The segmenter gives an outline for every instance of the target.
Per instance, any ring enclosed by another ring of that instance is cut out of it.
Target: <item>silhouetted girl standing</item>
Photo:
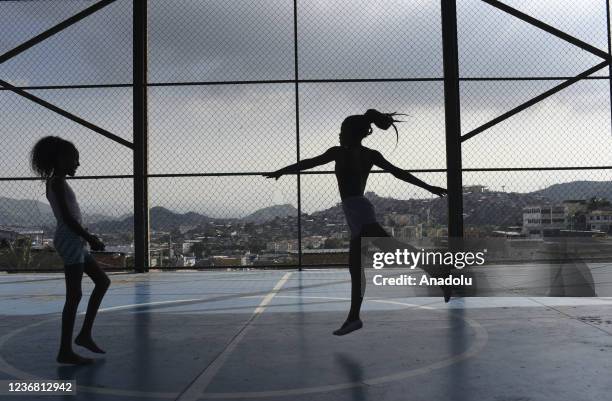
[[[85,247],[88,242],[92,250],[104,250],[104,244],[96,237],[83,228],[81,212],[74,193],[66,180],[67,175],[74,176],[79,165],[79,154],[73,143],[56,136],[47,136],[37,142],[31,152],[31,164],[34,171],[46,180],[46,194],[57,222],[57,226],[54,238],[54,247],[63,259],[66,287],[66,298],[62,314],[60,349],[57,358],[58,363],[75,364],[93,363],[92,359],[83,357],[75,353],[72,348],[72,335],[78,306],[82,296],[81,287],[83,271],[93,280],[95,286],[90,297],[82,329],[75,339],[75,343],[97,353],[105,353],[94,342],[92,336],[93,323],[102,299],[110,284],[110,280],[97,264]]]

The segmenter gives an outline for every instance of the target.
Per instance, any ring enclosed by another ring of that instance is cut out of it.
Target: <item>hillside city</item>
[[[300,250],[297,211],[292,205],[275,205],[257,211],[243,218],[215,218],[193,212],[177,213],[162,207],[150,208],[150,262],[152,268],[174,267],[199,268],[231,266],[273,266],[294,265],[298,263]],[[519,193],[492,191],[481,185],[464,186],[464,226],[466,238],[503,238],[508,241],[535,240],[562,235],[607,237],[612,228],[612,206],[605,198],[567,199],[540,193]],[[366,195],[374,205],[378,220],[388,233],[419,248],[435,247],[447,239],[445,199],[416,199],[402,200],[380,197],[369,191]],[[302,265],[324,265],[343,264],[347,262],[349,234],[340,203],[330,208],[300,216]],[[53,223],[39,225],[15,224],[14,218],[11,225],[0,221],[0,269],[61,269],[61,261],[53,251]],[[106,251],[95,255],[100,263],[110,268],[130,268],[133,254],[132,234],[133,224],[131,215],[115,220],[99,215],[96,221],[85,221],[86,226],[106,243]]]

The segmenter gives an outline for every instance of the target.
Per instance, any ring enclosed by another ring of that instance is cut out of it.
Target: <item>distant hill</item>
[[[55,225],[55,219],[48,204],[36,200],[26,199],[13,199],[4,197],[0,197],[0,225],[15,226],[30,226],[51,225]]]
[[[262,223],[273,219],[276,217],[286,217],[297,216],[298,212],[294,206],[290,204],[284,204],[280,205],[276,205],[260,209],[247,216],[240,219],[245,222]]]
[[[150,209],[149,216],[151,228],[158,231],[170,231],[181,226],[201,226],[215,220],[206,215],[190,212],[184,214],[173,212],[163,207],[157,206]],[[100,221],[90,225],[93,230],[101,232],[116,231],[124,231],[133,229],[133,215],[129,214],[119,220],[115,219]]]
[[[201,227],[214,222],[225,222],[235,220],[246,222],[262,223],[277,217],[297,216],[297,209],[288,203],[284,205],[277,205],[260,209],[249,215],[241,219],[227,218],[213,218],[206,215],[193,212],[188,212],[183,214],[174,212],[162,207],[157,206],[150,209],[150,222],[152,230],[165,231],[170,231],[174,229],[188,229],[200,226]],[[101,232],[133,230],[133,215],[130,214],[118,219],[102,221],[90,225],[93,230]]]
[[[49,204],[37,200],[27,199],[16,199],[0,197],[0,225],[13,226],[55,226],[56,221]],[[112,219],[112,217],[100,214],[84,214],[83,219],[88,224],[99,221]]]
[[[556,203],[560,203],[564,200],[573,199],[588,199],[592,197],[598,197],[605,198],[612,201],[612,181],[575,181],[573,182],[556,184],[541,190],[532,192],[531,194],[544,196]]]
[[[588,181],[576,181],[567,183],[556,184],[544,189],[528,193],[498,192],[464,193],[464,219],[466,225],[513,225],[522,224],[522,208],[528,205],[558,203],[570,199],[588,199],[594,196],[612,200],[612,182]],[[195,212],[178,213],[159,206],[151,208],[150,213],[151,228],[158,231],[187,230],[215,222],[224,222],[239,221],[259,224],[277,218],[297,217],[297,210],[292,204],[281,204],[260,209],[240,219],[230,218],[219,219]],[[412,214],[419,216],[419,221],[446,224],[447,216],[447,201],[436,197],[404,200],[378,196],[372,192],[368,192],[364,195],[374,204],[379,221],[382,221],[382,216],[389,213]],[[15,199],[0,197],[0,225],[54,227],[55,221],[50,206],[37,200]],[[133,214],[125,214],[118,218],[95,214],[83,216],[89,229],[98,232],[127,231],[133,229]],[[315,218],[326,218],[336,222],[345,218],[339,201],[335,206],[315,212],[310,215]]]

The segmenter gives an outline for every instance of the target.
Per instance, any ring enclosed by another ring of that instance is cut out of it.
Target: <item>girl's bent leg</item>
[[[365,226],[363,231],[362,236],[367,237],[386,237],[386,241],[373,241],[373,243],[383,251],[388,252],[395,252],[396,249],[408,249],[412,252],[418,252],[417,248],[416,248],[410,244],[397,240],[388,234],[379,223],[374,223]],[[450,273],[450,269],[446,266],[422,265],[418,267],[431,277],[447,277]],[[452,288],[448,286],[440,286],[445,302],[449,302],[452,294]]]
[[[102,300],[106,292],[110,285],[110,280],[106,274],[99,266],[92,257],[88,254],[85,259],[84,272],[91,278],[95,285],[89,300],[83,326],[79,334],[75,339],[75,343],[86,348],[95,353],[106,353],[97,346],[92,337],[92,332],[93,324]]]
[[[83,270],[83,264],[75,264],[71,265],[66,265],[64,269],[65,274],[66,292],[66,297],[64,307],[62,313],[60,349],[56,360],[61,363],[77,364],[90,363],[91,359],[81,357],[72,350],[72,335],[78,307],[82,294],[81,289],[81,285]]]

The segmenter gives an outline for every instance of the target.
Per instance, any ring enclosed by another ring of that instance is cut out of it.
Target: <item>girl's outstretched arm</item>
[[[300,162],[287,166],[278,170],[274,172],[263,174],[264,177],[269,178],[273,178],[277,179],[285,174],[289,174],[308,169],[331,162],[331,161],[335,160],[338,147],[332,147],[322,154],[318,156],[308,159],[301,160]]]
[[[55,194],[56,194],[59,207],[62,218],[66,225],[78,235],[86,240],[94,250],[104,250],[104,244],[99,239],[99,238],[91,234],[86,230],[82,226],[69,211],[66,199],[66,192],[63,178],[56,177],[51,182],[51,187]]]
[[[373,160],[374,164],[382,169],[391,173],[397,178],[420,187],[432,193],[441,197],[445,196],[447,193],[447,189],[430,185],[419,179],[406,170],[399,168],[388,161],[383,157],[381,153],[373,150],[374,154]]]

